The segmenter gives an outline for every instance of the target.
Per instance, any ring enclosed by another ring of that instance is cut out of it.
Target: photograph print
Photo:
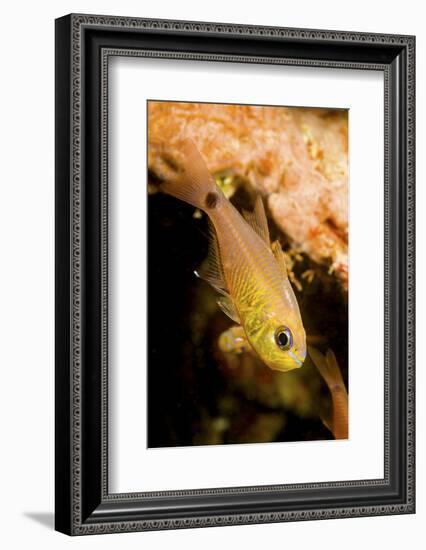
[[[348,280],[348,109],[161,101],[147,101],[148,168],[147,181],[148,206],[148,358],[148,444],[150,448],[348,439]]]

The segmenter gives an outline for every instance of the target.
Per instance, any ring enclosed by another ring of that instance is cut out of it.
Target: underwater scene
[[[148,318],[147,383],[148,391],[148,447],[160,447],[348,439],[348,110],[334,109],[160,101],[147,102],[148,133]]]

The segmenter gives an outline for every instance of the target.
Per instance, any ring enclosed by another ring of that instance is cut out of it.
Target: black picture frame
[[[56,514],[56,529],[66,534],[77,535],[178,528],[415,513],[414,396],[414,304],[415,38],[410,36],[177,21],[71,14],[56,20],[56,431]],[[108,57],[112,55],[134,55],[134,51],[146,57],[292,65],[383,71],[385,86],[384,108],[385,208],[385,288],[384,479],[353,481],[146,493],[108,494],[107,445],[108,437],[107,414],[108,392],[107,363],[107,195],[106,130],[108,117],[107,86]]]

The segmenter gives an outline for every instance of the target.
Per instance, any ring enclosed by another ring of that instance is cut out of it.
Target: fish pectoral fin
[[[223,352],[228,353],[233,353],[239,355],[243,353],[253,353],[253,349],[248,341],[243,327],[239,325],[234,325],[236,326],[232,326],[221,334],[218,341],[219,347]]]
[[[246,221],[252,228],[265,242],[268,246],[270,244],[270,240],[268,224],[264,207],[263,201],[259,193],[256,197],[255,203],[253,211],[243,210],[242,212],[243,216]]]
[[[230,297],[225,295],[221,297],[220,297],[218,301],[217,302],[222,311],[227,315],[230,319],[239,324],[241,323],[238,313]]]
[[[278,264],[283,275],[287,280],[288,278],[288,274],[286,262],[284,253],[282,249],[281,245],[278,240],[277,240],[272,243],[271,248],[275,258]]]
[[[195,272],[197,276],[207,282],[221,294],[227,294],[227,288],[225,280],[216,233],[213,224],[209,221],[208,227],[209,229],[209,244],[207,257],[199,271]]]

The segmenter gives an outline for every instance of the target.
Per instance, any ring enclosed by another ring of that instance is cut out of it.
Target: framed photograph
[[[414,513],[414,229],[415,37],[405,36],[71,14],[56,22],[56,530],[73,535]]]

